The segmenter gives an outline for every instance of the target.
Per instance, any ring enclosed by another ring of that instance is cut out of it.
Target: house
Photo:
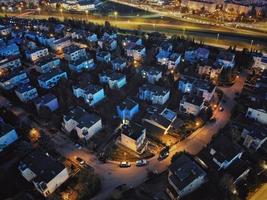
[[[185,94],[180,102],[179,111],[184,112],[182,113],[190,114],[196,116],[200,113],[201,110],[205,107],[204,104],[205,102],[203,97],[201,96],[191,95],[187,95]]]
[[[0,56],[6,57],[11,56],[18,56],[20,54],[19,47],[14,43],[10,43],[12,44],[2,45],[0,47]]]
[[[205,48],[200,47],[196,49],[195,52],[195,56],[198,61],[207,61],[209,57],[210,51],[206,48]]]
[[[167,51],[159,51],[157,55],[156,56],[157,62],[162,65],[167,65],[168,63],[169,56],[171,55],[171,52]]]
[[[117,57],[111,61],[112,67],[113,70],[116,71],[120,71],[127,67],[127,63],[126,59],[125,59],[121,57]]]
[[[174,121],[176,120],[177,116],[175,112],[165,107],[156,107],[155,110],[155,112],[152,112],[150,116],[149,114],[148,117],[144,117],[142,121],[150,124],[163,130],[163,134],[167,134],[170,129],[172,126]]]
[[[258,105],[251,105],[248,109],[246,113],[246,117],[250,119],[252,119],[258,122],[266,125],[267,123],[267,112],[264,106],[265,105],[256,104]]]
[[[51,56],[51,55],[47,56],[46,56],[39,59],[35,64],[35,68],[38,72],[42,73],[46,73],[50,71],[55,68],[58,68],[59,67],[61,62],[59,58]]]
[[[44,153],[39,151],[34,151],[21,160],[19,164],[18,168],[21,174],[28,182],[32,182],[34,185],[37,191],[41,193],[44,197],[48,197],[51,194],[61,185],[69,178],[69,173],[66,167],[61,163],[60,163],[47,154]]]
[[[93,106],[95,105],[104,99],[105,97],[104,89],[100,86],[92,84],[90,84],[84,87],[76,85],[77,86],[73,86],[73,93],[77,98],[81,98],[85,101],[84,102],[91,106]]]
[[[100,39],[98,41],[98,45],[102,50],[111,51],[115,50],[117,47],[117,40],[109,36],[105,36],[105,35]]]
[[[142,100],[149,101],[153,104],[158,104],[162,105],[166,103],[170,96],[170,90],[165,88],[160,87],[160,86],[149,84],[144,84],[143,86],[139,87],[138,97]]]
[[[59,69],[52,69],[52,70],[46,73],[39,76],[37,77],[39,86],[45,89],[49,89],[57,85],[58,82],[63,78],[67,79],[67,73]]]
[[[210,65],[212,66],[208,65],[201,65],[199,66],[198,67],[198,73],[199,75],[208,77],[212,80],[218,80],[219,77],[223,68],[222,66]]]
[[[202,166],[208,169],[218,171],[227,169],[235,160],[240,159],[243,153],[242,149],[239,145],[235,144],[232,143],[227,137],[222,135],[219,135],[213,139],[209,145],[198,154],[198,159],[199,159]]]
[[[7,147],[13,143],[17,140],[18,140],[18,134],[17,134],[15,129],[10,125],[5,123],[1,120],[0,123],[0,152],[4,150]]]
[[[143,58],[146,54],[146,48],[142,45],[133,44],[129,44],[126,48],[126,53],[128,57],[132,57],[135,60],[139,61],[143,59]]]
[[[96,65],[95,66],[94,60],[93,58],[89,56],[84,56],[86,57],[82,57],[77,60],[73,61],[70,61],[68,65],[71,70],[76,72],[79,73],[83,71],[84,70],[90,70],[94,69]]]
[[[154,67],[148,67],[146,68],[141,71],[142,77],[148,81],[148,83],[154,84],[154,83],[159,81],[162,77],[162,71]]]
[[[135,115],[139,112],[139,104],[133,100],[129,98],[127,98],[121,102],[116,108],[117,108],[117,112],[120,118],[122,119],[123,123],[127,121],[130,121],[134,116]]]
[[[172,43],[168,41],[165,41],[161,43],[159,49],[159,51],[163,51],[172,52],[173,48],[173,47]]]
[[[125,47],[131,44],[140,45],[144,44],[143,43],[142,39],[136,36],[132,35],[127,35],[122,41],[123,46]]]
[[[262,146],[265,141],[267,141],[267,128],[262,126],[251,124],[246,127],[244,127],[241,134],[241,138],[243,139],[243,144],[246,148],[250,149],[257,150]]]
[[[198,79],[194,77],[184,75],[184,76],[181,77],[178,84],[178,90],[182,93],[186,93],[193,94],[204,97],[204,100],[208,102],[213,98],[216,88],[216,86],[209,82],[204,80]]]
[[[35,106],[38,112],[40,108],[41,107],[46,107],[50,109],[52,111],[58,110],[59,106],[58,100],[56,96],[50,93],[47,94],[43,96],[39,97],[37,97],[37,98],[33,100]]]
[[[18,98],[23,102],[27,102],[31,100],[32,100],[38,96],[38,93],[36,88],[28,84],[24,84],[19,86],[15,89],[15,92]]]
[[[100,83],[104,84],[108,84],[110,89],[119,89],[125,86],[127,82],[126,80],[126,76],[123,74],[115,72],[104,72],[100,74],[99,75]]]
[[[42,47],[44,48],[39,48],[29,49],[25,51],[26,57],[28,59],[33,62],[37,61],[38,60],[43,57],[48,56],[49,54],[48,48],[46,48]]]
[[[72,43],[69,37],[64,37],[62,38],[56,39],[52,39],[52,40],[48,42],[48,44],[50,47],[52,49],[57,52],[61,53],[65,47],[67,47],[71,45]]]
[[[184,60],[191,63],[197,62],[196,61],[195,51],[193,49],[189,49],[185,51],[184,56]]]
[[[221,51],[218,55],[216,59],[215,65],[219,65],[224,67],[226,68],[230,67],[228,68],[233,68],[235,65],[235,54],[232,53],[227,51]]]
[[[94,33],[88,33],[86,38],[88,42],[97,42],[98,40],[98,38],[96,34]]]
[[[129,123],[131,124],[123,124],[120,130],[120,134],[121,138],[120,139],[120,144],[121,144],[126,147],[139,154],[142,154],[147,148],[148,142],[147,144],[146,137],[146,129],[142,126],[138,124],[134,123]]]
[[[207,175],[205,171],[189,156],[184,154],[182,154],[169,166],[168,175],[168,185],[166,191],[169,196],[172,200],[178,200],[196,190],[203,184],[207,181]]]
[[[0,69],[5,68],[3,69],[8,69],[13,70],[21,67],[22,66],[20,58],[16,57],[7,57],[7,58],[0,60]]]
[[[224,174],[229,174],[232,179],[234,184],[237,185],[241,180],[245,180],[246,179],[248,175],[251,170],[250,166],[249,168],[249,163],[241,159],[236,159],[224,172]]]
[[[64,59],[70,62],[71,61],[76,61],[83,57],[86,57],[86,51],[85,49],[80,47],[76,45],[71,45],[67,47],[66,46],[63,50],[64,52]]]
[[[107,63],[111,61],[111,54],[107,51],[100,51],[96,53],[96,57],[97,61]]]
[[[180,62],[181,62],[181,54],[176,53],[172,53],[169,57],[167,64],[168,69],[175,69]]]
[[[64,129],[67,133],[69,133],[74,130],[75,130],[77,134],[80,139],[89,140],[91,137],[102,129],[102,121],[100,117],[95,114],[91,113],[89,113],[80,107],[76,107],[73,109],[67,114],[63,116],[63,120],[62,125]]]
[[[9,90],[20,84],[25,84],[29,82],[29,79],[25,70],[18,69],[8,73],[7,74],[7,75],[1,77],[0,80],[0,87],[5,90]]]
[[[259,68],[263,70],[266,70],[267,68],[267,56],[255,56],[253,57],[254,61],[253,68]]]

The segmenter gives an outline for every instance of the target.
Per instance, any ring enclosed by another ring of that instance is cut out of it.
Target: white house
[[[83,98],[84,102],[91,106],[93,106],[95,105],[105,98],[104,89],[100,86],[92,84],[90,84],[85,87],[77,86],[73,86],[73,94],[78,98]]]
[[[40,108],[40,107],[44,106],[48,107],[51,111],[54,111],[58,109],[59,107],[58,100],[56,96],[50,93],[47,94],[43,96],[39,97],[38,97],[35,99],[33,101],[38,112]]]
[[[113,70],[118,71],[122,70],[127,67],[127,63],[126,59],[125,59],[121,57],[117,57],[111,61],[112,67]]]
[[[87,38],[86,38],[88,42],[97,42],[98,40],[98,38],[96,34],[94,33],[88,33]]]
[[[35,49],[30,49],[25,51],[27,59],[28,59],[33,62],[37,61],[38,60],[43,57],[48,56],[49,54],[48,48],[33,48]]]
[[[96,53],[96,59],[97,61],[107,63],[111,61],[111,54],[107,51],[100,51]]]
[[[96,65],[95,66],[94,60],[93,58],[89,56],[84,56],[86,57],[81,57],[77,60],[73,61],[70,61],[68,65],[71,70],[76,72],[79,73],[83,71],[81,70],[90,70],[94,69]]]
[[[50,47],[51,48],[55,51],[61,53],[62,53],[63,49],[66,47],[70,46],[72,43],[69,37],[62,37],[64,38],[54,39],[48,42],[48,44]]]
[[[38,60],[35,64],[35,68],[38,72],[42,73],[46,73],[50,71],[55,68],[58,68],[61,62],[59,58],[51,56],[48,56],[44,57]]]
[[[69,173],[66,167],[61,163],[60,163],[51,157],[47,154],[38,151],[34,151],[21,160],[19,165],[18,168],[21,174],[28,182],[32,182],[34,185],[37,191],[41,193],[44,197],[48,197],[51,194],[61,185],[69,178]]]
[[[230,52],[225,51],[221,51],[218,55],[216,60],[216,64],[219,65],[220,65],[227,68],[228,67],[233,68],[235,65],[235,54],[234,54]]]
[[[162,77],[162,71],[154,67],[148,67],[144,69],[141,72],[142,77],[148,81],[148,83],[154,84],[154,83],[159,81]]]
[[[205,171],[190,157],[186,155],[182,154],[170,165],[168,172],[168,186],[166,190],[167,193],[172,200],[178,200],[194,191],[207,181],[207,175]]]
[[[116,108],[117,108],[117,112],[120,118],[122,119],[123,123],[125,123],[133,118],[139,111],[139,104],[133,100],[129,98],[127,98],[121,102]]]
[[[143,45],[129,44],[126,48],[126,53],[128,57],[132,57],[135,60],[139,61],[143,59],[143,58],[146,54],[146,49]]]
[[[40,86],[41,87],[45,89],[49,89],[53,87],[63,78],[67,79],[67,73],[56,68],[57,69],[52,69],[52,70],[46,73],[39,76],[38,77],[38,82]]]
[[[202,96],[190,95],[184,95],[182,100],[180,102],[179,110],[187,114],[191,114],[195,116],[199,114],[202,109],[204,108],[204,104],[205,102],[203,97]]]
[[[18,136],[15,129],[10,125],[5,123],[2,121],[0,121],[0,152],[2,151],[11,144],[15,142],[18,138]]]
[[[66,47],[63,49],[64,53],[64,59],[68,61],[74,61],[78,60],[83,57],[86,57],[86,51],[85,49],[80,47],[76,45],[71,45],[67,47]]]
[[[114,72],[104,72],[100,74],[99,75],[99,79],[102,84],[108,84],[110,89],[119,89],[125,86],[127,82],[126,79],[126,75],[120,73]]]
[[[246,113],[246,117],[250,119],[252,119],[259,122],[263,124],[267,124],[267,113],[265,109],[259,106],[257,107],[249,107]]]
[[[120,144],[121,144],[135,152],[142,154],[147,148],[146,133],[146,129],[142,126],[138,124],[134,123],[130,123],[130,124],[123,124],[120,130],[120,136],[121,136],[120,140]]]
[[[243,145],[249,149],[258,150],[267,140],[267,128],[262,126],[258,125],[251,124],[246,127],[244,127],[242,131],[241,136],[243,139]]]
[[[7,69],[13,70],[21,67],[22,65],[21,66],[21,62],[20,58],[16,57],[10,57],[0,60],[0,69],[4,68]]]
[[[26,72],[23,70],[18,70],[20,69],[13,71],[4,76],[0,78],[0,86],[2,89],[9,90],[20,84],[25,84],[29,82],[29,79]]]
[[[32,100],[38,96],[38,93],[36,88],[28,84],[24,84],[19,86],[15,89],[15,92],[18,98],[23,102],[27,102],[31,100]]]
[[[109,36],[103,36],[102,38],[98,40],[98,45],[102,50],[111,51],[115,50],[117,47],[117,40]]]
[[[255,56],[253,57],[254,61],[253,68],[259,68],[263,70],[266,70],[267,68],[267,56]]]
[[[62,125],[65,131],[69,133],[73,130],[74,130],[78,133],[77,134],[80,139],[89,140],[91,137],[102,129],[102,121],[100,117],[92,113],[89,113],[80,107],[76,107],[73,109],[67,114],[63,116],[63,120]]]
[[[199,66],[198,67],[198,74],[202,76],[206,76],[210,78],[212,80],[217,80],[219,76],[220,75],[223,68],[222,66],[210,65],[201,65]]]
[[[163,88],[159,86],[151,84],[144,84],[143,86],[139,87],[139,90],[138,95],[139,99],[152,102],[152,104],[158,104],[163,105],[169,99],[170,95],[170,90],[165,88]]]
[[[6,45],[1,45],[0,48],[0,56],[6,57],[11,56],[18,56],[20,54],[19,47],[14,43]]]

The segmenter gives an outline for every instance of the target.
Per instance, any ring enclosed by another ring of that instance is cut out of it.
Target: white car
[[[144,166],[148,164],[148,161],[144,159],[140,160],[137,160],[136,162],[136,166]]]
[[[119,166],[122,168],[126,168],[131,167],[131,163],[126,161],[122,161],[124,162],[121,162]]]
[[[82,149],[81,145],[80,145],[76,143],[75,146],[77,149]]]

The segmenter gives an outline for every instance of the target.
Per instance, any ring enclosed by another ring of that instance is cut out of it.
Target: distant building
[[[93,106],[95,105],[104,99],[105,97],[104,89],[100,86],[92,84],[90,84],[85,87],[77,86],[73,86],[73,92],[75,97],[79,98],[81,97],[84,101],[86,103],[91,106]]]
[[[116,71],[120,71],[127,67],[127,63],[126,59],[125,59],[121,57],[118,57],[116,58],[111,61],[112,67],[112,69]]]
[[[259,68],[263,70],[266,70],[267,68],[267,56],[254,56],[253,59],[254,57],[254,61],[253,68]]]
[[[45,89],[50,89],[58,84],[59,81],[63,78],[67,79],[67,73],[58,69],[54,69],[46,73],[39,76],[38,77],[38,82],[40,86],[41,87]]]
[[[100,74],[99,73],[99,78],[101,83],[104,84],[108,84],[110,89],[119,89],[125,86],[127,82],[126,80],[126,76],[123,74],[115,72],[104,72]]]
[[[0,87],[5,90],[9,90],[20,84],[25,84],[29,82],[29,79],[26,72],[23,70],[18,70],[20,69],[13,71],[4,76],[0,78]]]
[[[133,44],[129,44],[126,48],[126,53],[128,57],[132,57],[135,60],[139,61],[143,59],[143,58],[146,54],[146,50],[145,46],[141,45]]]
[[[218,66],[212,65],[213,66],[205,65],[201,65],[203,66],[198,66],[198,73],[199,75],[208,77],[212,80],[217,80],[219,77],[223,68],[222,66]]]
[[[17,139],[18,141],[18,136],[15,129],[10,125],[5,123],[2,121],[0,121],[0,152],[2,151],[11,144],[15,142]]]
[[[162,71],[154,67],[148,67],[144,69],[141,72],[142,77],[146,79],[147,79],[148,83],[154,84],[154,83],[159,81],[162,77]]]
[[[98,40],[98,38],[96,34],[94,33],[88,33],[88,34],[86,38],[88,42],[97,42]]]
[[[49,54],[48,48],[33,48],[35,49],[30,49],[25,51],[26,57],[28,59],[33,62],[37,61],[38,60],[43,57],[48,56]]]
[[[205,171],[190,157],[186,155],[182,154],[170,165],[168,173],[168,183],[167,190],[166,188],[167,193],[172,200],[178,200],[194,191],[207,181],[207,175]]]
[[[70,46],[72,43],[69,37],[62,37],[64,38],[54,39],[48,42],[48,44],[50,47],[51,48],[55,51],[58,52],[62,52],[64,48]]]
[[[230,52],[225,51],[221,51],[217,57],[215,64],[215,65],[219,65],[224,67],[226,68],[230,67],[228,68],[233,68],[235,65],[235,54],[234,54]]]
[[[168,51],[161,51],[156,55],[157,61],[157,62],[161,64],[162,65],[166,65],[168,69],[175,69],[180,62],[181,60],[181,55],[177,53],[172,53]]]
[[[69,173],[67,169],[63,164],[58,162],[48,155],[38,151],[34,151],[28,155],[22,160],[21,160],[19,165],[18,168],[21,174],[28,182],[32,182],[34,185],[37,191],[39,192],[45,197],[49,196],[51,194],[61,185],[69,178]]]
[[[190,95],[184,95],[181,101],[180,102],[179,110],[187,114],[191,114],[195,116],[197,116],[200,112],[205,106],[204,105],[204,98],[202,96]]]
[[[104,35],[101,39],[98,40],[98,45],[102,50],[111,51],[115,50],[117,47],[117,40],[109,36]]]
[[[44,107],[44,106],[49,108],[52,111],[54,111],[58,109],[59,107],[58,100],[56,96],[52,94],[49,93],[45,95],[37,98],[33,100],[34,103],[37,110],[38,112],[40,108],[40,107]]]
[[[20,58],[16,57],[10,57],[0,60],[0,70],[4,68],[4,69],[8,69],[13,70],[21,67],[22,65],[21,66],[21,62]]]
[[[71,45],[67,47],[66,46],[63,50],[64,52],[64,59],[70,62],[71,61],[76,61],[84,57],[86,57],[87,53],[86,55],[86,51],[85,49],[80,47],[76,45]]]
[[[94,69],[96,65],[95,66],[94,59],[89,56],[84,56],[86,57],[82,57],[79,59],[74,61],[70,61],[69,64],[69,68],[73,71],[77,72],[78,73],[82,72],[82,70],[90,70]]]
[[[149,101],[153,104],[158,104],[162,105],[166,103],[170,96],[170,90],[165,88],[160,87],[160,86],[149,84],[144,84],[143,86],[139,87],[138,97],[142,100]]]
[[[0,35],[2,36],[6,36],[10,34],[11,32],[12,31],[10,26],[4,26],[0,25]]]
[[[194,50],[188,50],[185,52],[185,56],[184,59],[189,62],[192,63],[194,63],[198,61],[207,62],[207,61],[209,57],[210,52],[209,49],[205,48],[202,48],[200,47]]]
[[[73,130],[74,130],[78,133],[77,134],[80,139],[89,140],[89,139],[103,128],[101,118],[95,114],[91,113],[89,113],[80,107],[76,107],[73,109],[67,114],[63,116],[63,120],[62,125],[65,130],[69,133]]]
[[[23,102],[27,102],[34,99],[34,98],[38,97],[38,93],[36,88],[28,84],[24,84],[19,86],[15,89],[15,92],[18,98]]]
[[[119,116],[122,120],[123,122],[128,121],[130,121],[134,116],[135,115],[139,112],[139,104],[133,100],[129,98],[127,98],[121,102],[117,107],[117,112]]]
[[[35,64],[35,68],[38,72],[42,73],[46,73],[50,71],[55,68],[58,68],[61,62],[59,58],[50,56],[45,56],[47,57],[44,57],[38,60]]]
[[[123,46],[125,47],[129,45],[135,44],[136,45],[142,45],[143,43],[142,39],[139,37],[132,35],[127,35],[122,41]]]
[[[121,130],[120,128],[121,138],[120,143],[130,149],[137,153],[142,154],[147,148],[146,133],[146,129],[140,125],[138,124],[132,123],[130,124],[126,124],[122,125]]]
[[[14,43],[6,45],[1,45],[0,48],[0,56],[6,57],[11,56],[18,56],[20,54],[19,47]]]
[[[96,53],[96,57],[97,61],[107,63],[111,61],[111,54],[109,52],[105,51],[100,51]]]

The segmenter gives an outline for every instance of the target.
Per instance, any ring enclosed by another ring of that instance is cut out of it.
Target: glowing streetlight
[[[88,10],[85,11],[87,22],[88,20]]]
[[[18,9],[21,14],[22,9],[20,6]]]
[[[41,9],[42,8],[38,7],[37,10],[39,13],[40,16]]]
[[[38,141],[40,137],[40,133],[38,129],[34,128],[32,128],[29,133],[29,137],[30,139],[33,143]]]

